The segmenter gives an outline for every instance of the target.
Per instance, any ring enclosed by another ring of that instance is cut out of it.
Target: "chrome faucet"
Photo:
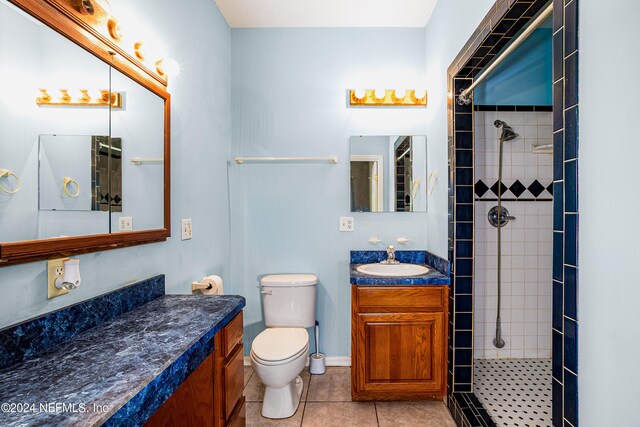
[[[395,253],[395,249],[393,245],[389,245],[387,249],[387,253],[388,257],[387,259],[381,262],[381,263],[386,264],[399,264],[399,261],[396,260]]]

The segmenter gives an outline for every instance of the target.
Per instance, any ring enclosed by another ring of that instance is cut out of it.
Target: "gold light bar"
[[[355,92],[361,92],[350,88],[349,93],[350,106],[422,106],[426,107],[427,103],[427,95],[426,90],[421,92],[425,94],[423,96],[420,92],[418,96],[415,90],[401,90],[387,89],[383,91],[379,90],[371,89],[364,90],[362,95]],[[376,96],[376,91],[381,97]],[[380,92],[384,92],[383,96]],[[420,95],[423,97],[418,98]]]
[[[39,89],[41,93],[36,99],[37,105],[62,106],[82,106],[80,107],[110,106],[111,108],[118,109],[122,108],[122,93],[116,92],[109,92],[109,90],[99,90],[99,96],[91,96],[88,89],[79,89],[80,96],[75,98],[72,97],[67,89],[59,89],[59,94],[58,98],[54,98],[48,93],[47,89]]]

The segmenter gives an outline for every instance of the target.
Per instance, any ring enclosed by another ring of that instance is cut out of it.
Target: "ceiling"
[[[425,27],[438,0],[215,0],[230,27],[236,28],[283,27]]]

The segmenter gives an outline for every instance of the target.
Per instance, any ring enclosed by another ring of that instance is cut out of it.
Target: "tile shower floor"
[[[310,426],[334,427],[355,426],[373,426],[389,427],[393,426],[456,427],[455,423],[444,403],[439,401],[383,402],[351,402],[351,369],[342,367],[329,367],[324,375],[310,375],[306,368],[301,375],[305,386],[302,396],[302,401],[296,413],[290,418],[282,420],[272,420],[263,418],[260,414],[264,389],[251,367],[245,367],[246,426]]]
[[[489,413],[499,426],[504,427],[521,426],[534,427],[547,427],[552,425],[551,418],[551,383],[552,379],[551,368],[551,360],[547,359],[475,359],[474,373],[475,394],[484,405]]]

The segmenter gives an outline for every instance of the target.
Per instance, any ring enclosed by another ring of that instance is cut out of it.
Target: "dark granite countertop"
[[[0,426],[50,425],[62,426],[125,425],[141,425],[213,349],[213,336],[241,311],[245,304],[245,298],[238,296],[175,296],[166,295],[140,306],[104,324],[88,330],[50,351],[0,371],[0,403],[4,405],[0,414]],[[18,405],[28,405],[26,413],[24,407],[18,412]]]
[[[429,271],[425,275],[406,277],[391,277],[373,276],[358,272],[357,267],[363,264],[350,264],[350,283],[358,285],[378,285],[382,286],[395,285],[400,285],[404,286],[411,285],[449,285],[450,281],[448,277],[426,264],[418,264],[429,268]]]

